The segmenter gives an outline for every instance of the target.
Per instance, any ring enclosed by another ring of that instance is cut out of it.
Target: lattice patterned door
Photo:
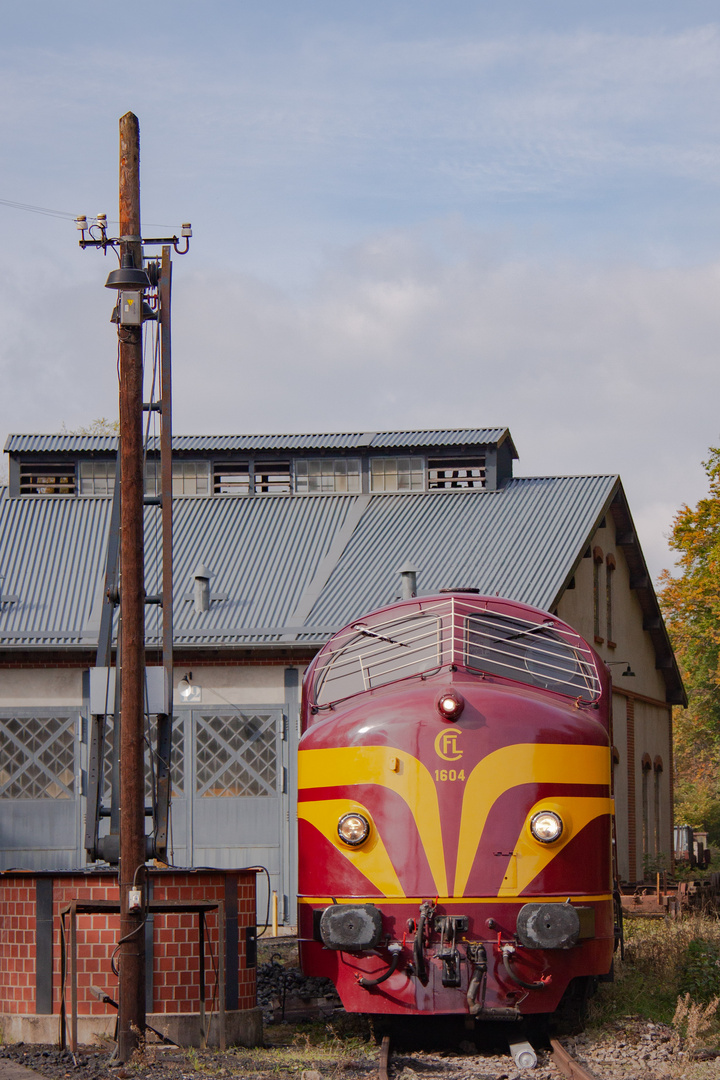
[[[79,847],[80,808],[77,788],[79,712],[73,709],[37,709],[0,712],[0,869],[21,866],[31,869],[56,869],[80,865],[83,860]]]
[[[171,789],[172,795],[171,810],[169,856],[175,865],[184,866],[191,862],[187,846],[185,762],[185,726],[188,715],[180,712],[173,719],[171,762]],[[114,718],[110,714],[106,719],[105,730],[102,797],[104,807],[109,810],[111,806],[112,776],[114,753]],[[146,720],[144,765],[145,769],[145,805],[151,806],[154,778],[157,730],[154,716],[150,722]],[[105,836],[110,830],[110,819],[104,816],[100,823],[99,836]],[[152,818],[146,817],[146,833],[152,829]]]
[[[201,709],[193,710],[192,799],[192,848],[194,865],[232,866],[265,865],[270,872],[273,888],[283,895],[281,876],[283,847],[286,840],[287,809],[284,805],[286,774],[282,757],[284,722],[282,708],[258,707],[234,711]],[[258,911],[264,916],[266,887],[258,880]]]

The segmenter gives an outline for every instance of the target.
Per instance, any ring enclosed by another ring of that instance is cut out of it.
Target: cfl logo
[[[449,761],[455,761],[460,759],[463,755],[463,751],[458,745],[458,740],[462,732],[457,729],[443,729],[438,734],[433,745],[438,756],[444,760]]]

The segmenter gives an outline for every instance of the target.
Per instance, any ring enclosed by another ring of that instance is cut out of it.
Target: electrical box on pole
[[[138,327],[142,325],[143,318],[142,305],[142,293],[138,292],[121,292],[119,304],[119,321],[121,326],[133,326]]]

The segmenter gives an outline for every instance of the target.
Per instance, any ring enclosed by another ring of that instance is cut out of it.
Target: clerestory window
[[[191,495],[197,495],[206,496],[210,494],[210,462],[201,460],[174,460],[172,464],[172,487],[174,496]],[[159,459],[145,461],[145,492],[149,495],[161,495],[161,467]]]
[[[370,462],[370,491],[375,492],[386,492],[424,490],[425,486],[425,479],[424,460],[420,457],[401,457],[380,457],[372,458]]]
[[[249,462],[216,462],[214,467],[213,482],[213,489],[215,494],[226,495],[235,495],[248,494],[250,490],[250,481]]]
[[[444,458],[428,458],[428,488],[432,490],[443,489],[485,488],[485,456],[472,457]]]
[[[76,474],[74,462],[44,462],[35,464],[25,463],[20,463],[20,478],[19,489],[21,495],[76,495]]]
[[[256,494],[272,493],[277,494],[291,493],[291,484],[290,465],[289,461],[272,461],[268,462],[256,461],[254,471],[255,476],[254,489]]]
[[[297,459],[294,464],[294,491],[299,494],[320,493],[334,493],[361,492],[361,470],[359,458],[322,458],[320,459]]]
[[[79,466],[79,494],[84,495],[110,495],[114,491],[116,472],[116,461],[92,461],[80,461]]]

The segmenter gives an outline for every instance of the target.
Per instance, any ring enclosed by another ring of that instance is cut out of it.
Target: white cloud
[[[718,433],[716,402],[720,384],[716,357],[720,326],[716,297],[720,288],[720,265],[684,270],[655,270],[626,266],[601,270],[577,264],[542,265],[516,261],[448,265],[438,261],[413,238],[395,233],[354,251],[329,267],[302,300],[248,279],[185,274],[176,278],[175,357],[176,429],[197,431],[328,430],[508,424],[520,451],[519,473],[619,472],[623,477],[656,573],[668,561],[658,523],[664,512],[666,533],[675,507],[698,498],[704,486],[700,462]]]
[[[679,503],[696,501],[705,487],[700,461],[717,436],[720,267],[707,259],[717,225],[720,125],[720,31],[716,25],[640,33],[526,29],[460,32],[451,19],[389,25],[381,19],[343,23],[309,19],[283,34],[246,35],[241,5],[210,5],[218,31],[183,37],[181,12],[169,42],[147,28],[140,48],[130,60],[106,29],[117,22],[111,7],[94,28],[50,44],[0,48],[0,132],[7,162],[2,197],[78,212],[114,211],[117,183],[117,118],[131,107],[141,116],[143,217],[146,222],[194,221],[192,255],[175,263],[175,416],[178,431],[308,430],[508,424],[519,448],[522,473],[620,471],[655,573],[666,561],[663,536]],[[101,287],[109,265],[94,253],[73,252],[74,229],[1,209],[4,227],[0,266],[0,430],[55,430],[116,413],[115,334],[108,322],[112,299]]]
[[[417,193],[451,200],[495,193],[577,193],[631,176],[658,173],[707,183],[718,170],[720,118],[720,30],[714,25],[672,33],[514,32],[492,36],[429,36],[421,25],[390,41],[376,25],[359,34],[356,27],[307,27],[293,44],[255,46],[232,19],[212,52],[187,46],[175,55],[143,42],[131,58],[107,40],[90,50],[82,39],[53,48],[4,49],[0,92],[0,130],[15,148],[62,166],[63,140],[78,164],[115,144],[115,131],[100,132],[131,106],[153,136],[152,163],[170,177],[170,190],[182,179],[220,190],[264,176],[273,189],[299,181],[326,192],[342,182],[355,197],[362,190],[388,196],[412,178]],[[10,177],[19,168],[10,154]]]
[[[176,260],[174,298],[174,425],[177,432],[314,431],[415,427],[510,426],[520,454],[518,474],[621,473],[653,573],[670,564],[664,537],[679,504],[696,501],[705,490],[701,462],[720,432],[716,405],[720,388],[717,343],[720,338],[720,265],[680,269],[651,269],[630,265],[602,268],[563,261],[539,263],[503,255],[475,257],[481,238],[456,262],[439,259],[418,233],[396,230],[330,259],[310,289],[294,295],[244,274],[197,272],[190,261]],[[115,333],[108,321],[113,295],[87,279],[58,287],[49,268],[29,281],[5,279],[0,299],[0,377],[7,388],[0,411],[1,431],[57,431],[63,422],[72,428],[116,413]]]

